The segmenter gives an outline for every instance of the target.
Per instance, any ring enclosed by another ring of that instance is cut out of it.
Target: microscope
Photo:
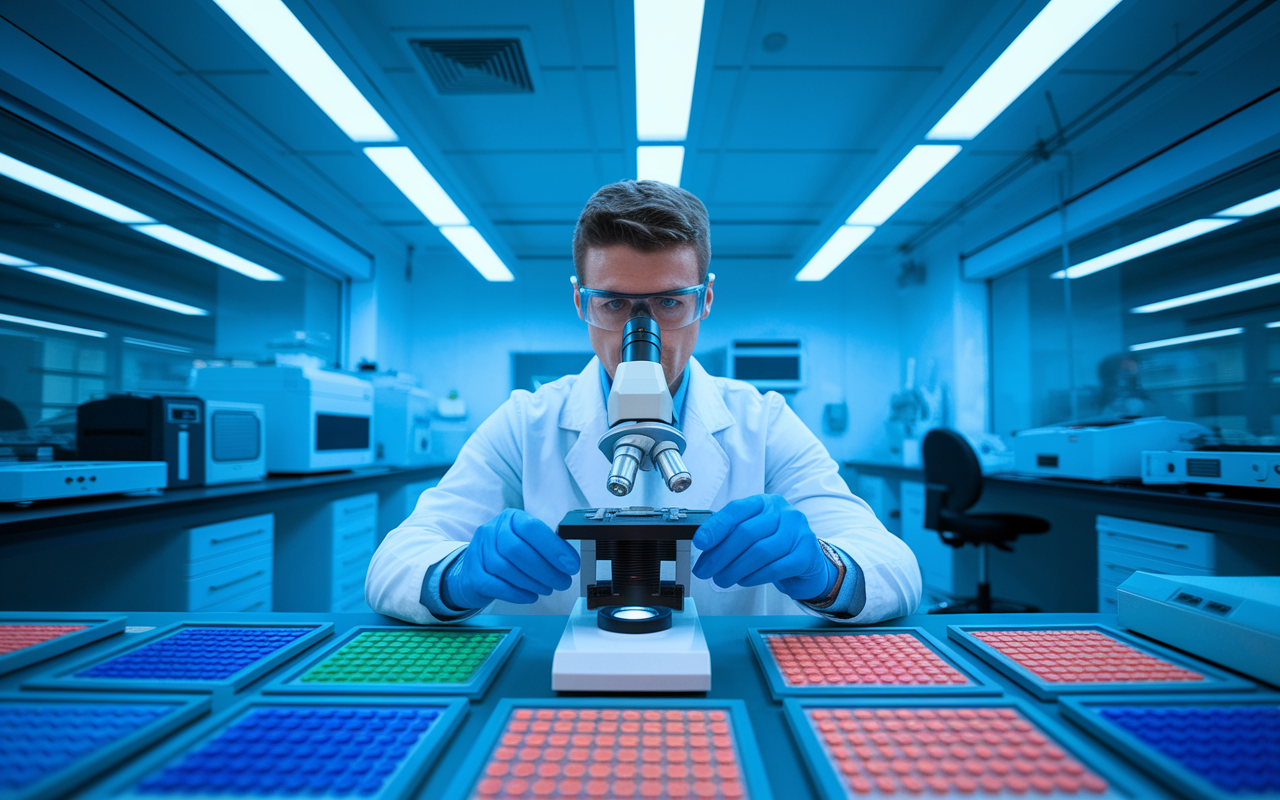
[[[710,657],[690,589],[691,581],[691,541],[698,528],[712,515],[710,511],[634,506],[569,511],[557,528],[560,538],[579,541],[582,561],[581,591],[553,659],[553,691],[685,692],[710,690]],[[622,354],[607,401],[608,428],[598,445],[611,466],[605,482],[610,494],[625,498],[641,481],[660,479],[670,492],[681,493],[691,485],[692,478],[683,461],[686,439],[672,424],[672,399],[660,361],[660,328],[652,318],[636,315],[624,327]],[[671,579],[662,579],[664,562],[674,564]],[[609,562],[609,578],[599,578],[600,562]]]

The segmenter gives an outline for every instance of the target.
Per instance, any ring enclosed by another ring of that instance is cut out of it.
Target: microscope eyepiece
[[[661,344],[659,326],[653,318],[642,316],[631,317],[624,328],[621,358],[621,362],[641,361],[660,362]]]

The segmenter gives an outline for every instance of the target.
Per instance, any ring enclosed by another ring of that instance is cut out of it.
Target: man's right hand
[[[578,552],[544,523],[523,510],[507,509],[478,528],[471,542],[448,570],[441,583],[441,596],[447,605],[464,610],[484,607],[494,599],[527,605],[555,591],[568,589],[572,584],[572,576],[580,570],[581,562]]]

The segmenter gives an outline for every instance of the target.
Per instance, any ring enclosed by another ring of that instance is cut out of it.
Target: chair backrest
[[[965,438],[953,429],[935,428],[927,433],[922,444],[922,453],[926,483],[945,486],[946,492],[943,502],[945,509],[957,513],[965,511],[977,502],[983,491],[983,479],[981,466],[976,454]]]

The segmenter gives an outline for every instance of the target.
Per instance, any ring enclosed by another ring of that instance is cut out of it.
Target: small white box
[[[265,407],[259,404],[212,400],[206,402],[205,484],[211,485],[262,480],[267,475]]]

